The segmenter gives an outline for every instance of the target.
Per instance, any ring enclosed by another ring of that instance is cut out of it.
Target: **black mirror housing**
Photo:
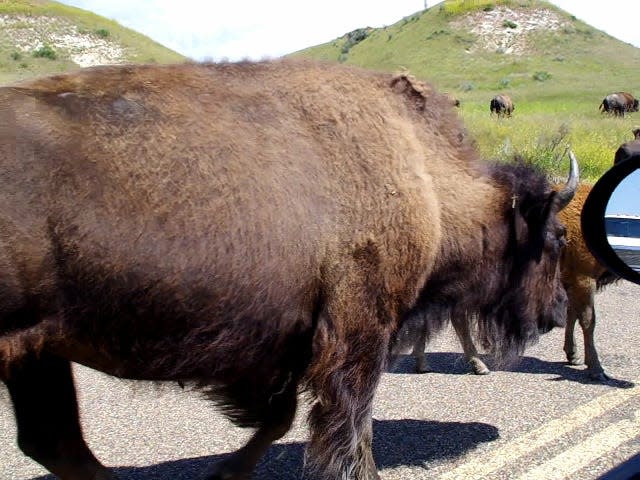
[[[609,243],[607,236],[605,217],[606,209],[613,193],[623,180],[640,168],[640,155],[635,155],[616,164],[610,169],[596,182],[586,200],[581,213],[581,228],[583,237],[587,246],[596,259],[618,276],[632,282],[640,284],[640,273],[632,268],[621,259]],[[637,201],[640,205],[640,195]]]

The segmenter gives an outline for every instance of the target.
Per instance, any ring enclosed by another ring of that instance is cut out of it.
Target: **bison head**
[[[565,241],[566,228],[558,221],[556,214],[568,204],[575,194],[578,180],[578,166],[574,155],[570,152],[571,166],[569,180],[561,191],[554,191],[544,177],[523,164],[495,166],[492,173],[497,182],[512,192],[506,211],[507,222],[505,226],[507,242],[500,256],[495,260],[493,285],[487,285],[487,301],[479,311],[479,324],[483,342],[491,347],[494,352],[509,355],[522,353],[526,344],[556,326],[564,326],[566,319],[567,297],[560,278],[560,257]]]

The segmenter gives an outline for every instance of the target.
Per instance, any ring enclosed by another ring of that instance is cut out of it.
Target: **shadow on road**
[[[565,362],[551,362],[531,357],[525,356],[516,361],[513,365],[507,368],[498,369],[492,364],[489,355],[481,355],[482,359],[492,371],[499,370],[534,374],[557,375],[547,380],[556,381],[566,380],[586,384],[601,384],[617,388],[631,388],[635,386],[633,382],[612,378],[603,383],[590,379],[583,367],[572,366]],[[426,356],[433,373],[438,373],[458,375],[464,375],[471,374],[471,370],[464,358],[462,353],[452,352],[432,352]],[[410,355],[401,355],[396,360],[390,370],[391,374],[408,374],[415,373],[415,360]]]
[[[379,470],[401,466],[419,466],[427,462],[459,456],[483,443],[497,440],[499,436],[498,428],[482,423],[451,423],[404,419],[402,420],[374,420],[374,436],[373,451]],[[229,454],[209,456],[172,461],[144,467],[118,467],[113,470],[120,480],[189,480],[201,477],[213,463],[226,458]],[[253,480],[300,480],[303,476],[304,443],[295,442],[273,445],[254,473]],[[56,480],[52,475],[36,477],[32,480]]]
[[[618,388],[631,388],[636,385],[632,382],[611,377],[605,382],[599,382],[590,378],[584,368],[577,368],[565,362],[550,362],[531,357],[522,357],[520,361],[507,370],[517,372],[539,374],[554,374],[558,377],[550,379],[554,381],[567,380],[585,384],[592,384],[596,383]]]

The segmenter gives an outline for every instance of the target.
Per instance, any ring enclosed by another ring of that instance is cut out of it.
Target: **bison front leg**
[[[471,317],[465,313],[465,314],[452,316],[452,323],[463,349],[466,360],[476,375],[486,375],[490,373],[490,371],[483,361],[480,358],[471,335],[470,325]]]
[[[116,479],[95,457],[89,449],[83,438],[79,419],[75,388],[73,381],[70,363],[66,360],[47,354],[29,355],[22,359],[19,364],[10,366],[5,382],[8,388],[14,409],[18,433],[18,445],[23,452],[62,480],[112,480]]]
[[[583,330],[585,356],[584,357],[584,362],[587,366],[587,371],[590,378],[602,382],[607,381],[609,378],[605,373],[599,359],[595,345],[594,335],[595,329],[596,319],[594,303],[596,288],[595,280],[587,283],[575,285],[571,288],[567,290],[569,298],[569,303],[566,328],[565,333],[565,342],[564,349],[570,364],[577,365],[580,363],[574,339],[574,330],[576,319]]]
[[[568,307],[566,324],[564,338],[564,347],[563,347],[567,360],[570,365],[579,365],[581,362],[578,353],[575,341],[575,326],[577,319],[577,314],[571,302]]]
[[[590,292],[589,301],[584,304],[578,318],[583,331],[585,354],[585,363],[587,366],[587,371],[591,379],[601,382],[609,380],[600,362],[595,345],[594,335],[596,322],[596,317],[594,305],[595,288]]]

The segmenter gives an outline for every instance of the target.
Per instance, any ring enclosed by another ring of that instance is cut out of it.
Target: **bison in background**
[[[579,184],[574,199],[558,216],[567,229],[567,244],[561,260],[562,280],[569,298],[564,343],[564,349],[568,362],[573,365],[581,364],[574,337],[574,331],[576,320],[581,325],[584,339],[584,362],[587,366],[586,372],[591,379],[603,382],[609,380],[600,362],[595,345],[594,336],[596,317],[594,299],[596,291],[618,279],[598,262],[589,251],[582,237],[580,223],[580,215],[585,201],[591,189],[591,185]],[[465,359],[475,374],[481,375],[490,373],[489,369],[479,356],[472,337],[472,331],[475,326],[476,318],[472,312],[461,310],[451,312],[450,319],[463,350]],[[411,354],[415,359],[417,373],[429,372],[430,368],[424,352],[431,328],[424,322],[412,326],[415,331]]]
[[[628,112],[639,112],[639,101],[631,94],[627,92],[617,92],[608,95],[604,98],[599,107],[599,111],[617,116],[624,117],[624,114]]]
[[[490,113],[493,114],[495,113],[499,118],[505,116],[510,117],[515,108],[515,106],[512,100],[508,95],[500,94],[493,97],[490,103]]]
[[[63,480],[114,479],[89,449],[82,436],[70,361],[123,378],[183,382],[205,393],[236,425],[256,429],[246,446],[213,467],[208,479],[246,479],[270,444],[288,432],[302,391],[312,402],[306,467],[320,480],[378,480],[372,453],[372,406],[376,388],[388,361],[390,345],[407,316],[429,312],[471,292],[470,302],[482,313],[483,335],[506,354],[519,352],[540,333],[563,324],[567,301],[558,266],[565,232],[556,215],[574,195],[577,171],[561,193],[553,190],[543,175],[523,165],[491,165],[480,162],[456,115],[444,96],[406,74],[395,76],[333,64],[282,60],[238,63],[97,67],[0,88],[0,281],[0,376],[11,394],[21,450]]]
[[[633,136],[634,134],[634,139],[628,142],[623,143],[616,151],[614,157],[614,165],[635,155],[640,155],[640,128],[636,128],[632,130]]]
[[[559,216],[567,227],[567,246],[561,262],[562,280],[567,292],[569,300],[565,332],[564,349],[568,362],[573,365],[581,364],[574,339],[574,328],[577,320],[582,328],[584,340],[584,362],[587,367],[586,371],[591,379],[599,381],[609,380],[600,362],[595,345],[594,334],[596,324],[595,297],[596,291],[617,280],[617,276],[610,272],[594,258],[588,249],[583,239],[580,224],[580,216],[585,201],[591,189],[591,185],[583,184],[578,186],[574,199],[569,205]]]

